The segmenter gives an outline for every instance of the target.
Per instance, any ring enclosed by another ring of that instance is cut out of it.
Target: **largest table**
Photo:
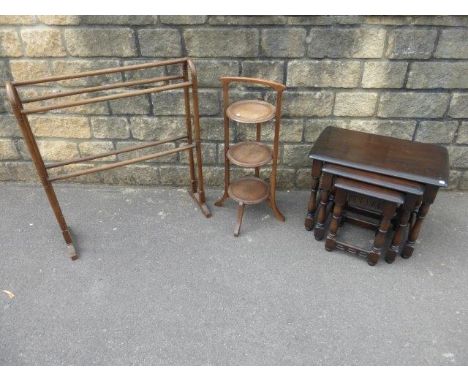
[[[425,189],[422,201],[413,224],[411,225],[407,240],[403,248],[402,256],[407,258],[411,256],[424,219],[436,197],[439,188],[444,188],[448,186],[449,174],[449,166],[448,153],[445,147],[432,144],[422,143],[329,126],[323,131],[309,153],[309,158],[313,160],[312,165],[312,182],[311,193],[305,225],[307,229],[312,229],[317,205],[317,194],[323,163],[331,163],[362,170],[417,182],[423,185]]]

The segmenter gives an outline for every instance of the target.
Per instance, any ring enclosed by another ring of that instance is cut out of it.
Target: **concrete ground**
[[[208,200],[213,212],[212,219],[205,219],[184,190],[159,188],[130,188],[70,185],[60,186],[57,190],[66,217],[76,236],[81,257],[75,263],[65,257],[65,246],[42,189],[38,186],[4,183],[0,185],[0,364],[5,365],[141,365],[466,365],[468,361],[468,255],[467,215],[468,195],[456,192],[440,193],[428,216],[413,257],[408,260],[399,258],[390,266],[383,261],[371,268],[363,259],[339,252],[329,253],[302,227],[308,192],[279,192],[278,203],[288,219],[285,224],[276,221],[266,205],[248,207],[240,238],[232,236],[236,206],[230,201],[225,208],[212,207],[219,190],[208,191]],[[367,231],[352,236],[368,243],[371,233]],[[2,290],[13,292],[12,299]]]

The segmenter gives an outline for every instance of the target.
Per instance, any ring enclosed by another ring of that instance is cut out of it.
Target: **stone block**
[[[31,25],[35,23],[36,21],[36,16],[28,15],[0,15],[0,25]]]
[[[451,167],[460,168],[468,168],[468,147],[466,146],[450,146],[448,148],[450,164]]]
[[[72,159],[79,157],[79,153],[78,151],[77,144],[73,142],[57,140],[37,140],[38,146],[44,160],[47,161],[60,161]]]
[[[70,28],[64,30],[64,36],[66,45],[70,55],[81,57],[107,56],[126,57],[136,56],[136,49],[134,32],[129,28]]]
[[[462,174],[461,176],[462,172],[460,171],[454,170],[450,170],[449,175],[448,188],[447,186],[446,190],[455,190],[459,188],[460,178],[461,180]]]
[[[468,93],[454,93],[451,101],[450,108],[448,114],[450,117],[457,118],[468,118]]]
[[[392,59],[408,59],[406,58],[415,59],[413,58],[425,59],[430,58],[432,54],[437,36],[437,30],[433,28],[398,28],[390,31],[386,56]]]
[[[204,181],[205,185],[205,186],[212,187],[220,187],[225,184],[224,183],[224,167],[218,167],[208,166],[203,168]]]
[[[415,62],[410,65],[410,69],[407,86],[409,88],[447,88],[468,88],[468,65],[464,62]]]
[[[312,179],[311,174],[311,170],[312,169],[309,168],[305,169],[298,169],[296,172],[296,179],[295,181],[297,188],[310,190],[311,188],[311,183]]]
[[[184,25],[203,24],[207,20],[207,16],[199,15],[162,15],[161,14],[160,19],[161,24],[175,24]]]
[[[47,25],[76,25],[80,24],[80,16],[74,15],[44,15],[42,16],[37,16],[39,22],[40,22]]]
[[[258,61],[246,60],[242,62],[242,76],[247,77],[253,77],[265,79],[282,83],[284,82],[284,63],[281,61],[273,60],[265,61],[267,60]]]
[[[438,118],[443,116],[446,112],[449,100],[449,94],[441,93],[392,92],[388,92],[381,95],[378,111],[378,116],[383,117],[404,117],[427,118]]]
[[[333,119],[308,119],[305,121],[304,134],[304,138],[305,142],[315,142],[326,127],[331,126],[342,127],[338,125],[338,121]]]
[[[240,28],[235,29],[225,28],[192,28],[184,30],[184,38],[188,56],[199,57],[254,57],[258,55],[258,47],[259,35],[258,31],[254,29]]]
[[[359,24],[364,21],[364,16],[359,16],[355,15],[353,16],[289,16],[287,20],[288,24],[297,25],[318,26],[316,25],[334,25]]]
[[[190,182],[189,170],[187,166],[174,166],[164,165],[159,167],[160,178],[160,182],[162,185],[179,186],[189,186]]]
[[[376,106],[378,97],[378,93],[372,92],[337,92],[335,99],[334,115],[339,116],[372,116],[376,110]]]
[[[102,154],[106,153],[115,149],[114,144],[110,141],[91,141],[89,142],[82,142],[78,145],[80,153],[82,157],[94,155]],[[110,156],[96,159],[98,161],[115,161],[116,157],[115,154]]]
[[[116,115],[129,114],[150,114],[151,110],[151,106],[150,95],[145,94],[140,96],[135,96],[117,99],[115,100],[109,101],[109,103],[112,114]]]
[[[16,148],[13,140],[9,139],[0,139],[0,160],[11,160],[20,159],[21,157]]]
[[[385,29],[381,28],[377,28],[359,27],[360,28],[350,27],[340,28],[312,27],[307,40],[308,45],[307,56],[315,58],[378,58],[382,57],[385,43]]]
[[[305,53],[305,45],[306,31],[302,28],[270,28],[262,30],[261,41],[262,55],[269,57],[303,57]]]
[[[122,117],[91,117],[90,120],[92,133],[94,138],[105,139],[126,139],[130,137],[130,132],[129,125],[126,118]]]
[[[185,115],[185,107],[183,91],[181,89],[176,91],[155,93],[151,95],[154,109],[154,115]],[[199,89],[199,113],[204,116],[211,115],[215,115],[219,114],[220,106],[219,91],[217,90]]]
[[[157,23],[157,16],[145,15],[87,15],[85,16],[80,16],[81,20],[81,24],[92,24],[115,25],[149,25]]]
[[[463,122],[459,128],[457,136],[456,142],[460,144],[468,144],[468,122]]]
[[[32,163],[28,162],[15,162],[0,162],[0,181],[15,181],[38,182],[39,180],[36,171]]]
[[[47,60],[10,60],[10,69],[12,77],[16,81],[20,81],[40,78],[50,76],[51,74],[49,64]]]
[[[417,129],[415,139],[417,141],[427,143],[435,143],[439,144],[446,143],[451,143],[453,140],[458,127],[458,122],[454,121],[421,121],[419,126]]]
[[[83,116],[58,116],[48,115],[44,116],[40,115],[32,115],[29,119],[32,130],[35,135],[39,137],[77,138],[90,138],[91,135],[89,123],[87,117]]]
[[[362,87],[367,88],[403,88],[405,77],[408,64],[406,62],[390,61],[366,61],[364,64],[364,69],[362,81]]]
[[[0,137],[17,137],[21,136],[21,131],[16,119],[16,118],[10,115],[0,115]]]
[[[468,46],[467,42],[468,38],[468,29],[460,29],[446,29],[442,30],[434,56],[438,58],[444,58],[467,59],[468,57]]]
[[[12,80],[11,79],[11,77],[9,68],[6,62],[0,61],[0,83],[2,83],[2,84],[6,81]]]
[[[219,88],[221,85],[219,78],[223,76],[239,76],[239,62],[231,60],[211,60],[195,59],[194,62],[197,70],[199,86],[204,87],[214,87]]]
[[[327,116],[331,114],[333,106],[333,93],[328,91],[308,92],[297,92],[289,91],[284,93],[283,112],[283,116],[302,117],[306,116],[310,117],[317,116]]]
[[[282,164],[291,167],[304,167],[309,166],[311,162],[308,156],[309,152],[311,148],[309,144],[301,145],[295,145],[285,144],[283,148]]]
[[[286,21],[286,17],[284,16],[270,15],[272,16],[210,16],[209,20],[209,24],[218,25],[245,25],[249,26],[254,25],[283,25]]]
[[[200,120],[201,137],[202,141],[211,140],[222,141],[224,138],[224,131],[223,118],[211,117],[201,117]]]
[[[185,118],[183,117],[130,117],[130,128],[134,138],[140,140],[159,140],[186,135]]]
[[[5,28],[0,28],[0,57],[18,57],[23,55],[21,43],[18,33],[15,29]]]
[[[344,87],[348,88],[357,87],[359,83],[361,75],[361,63],[357,61],[327,60],[293,60],[288,63],[288,72],[287,85],[294,87]]]
[[[25,53],[26,56],[35,57],[62,57],[68,55],[63,44],[61,33],[59,29],[45,29],[29,28],[21,30],[21,37],[23,41]]]
[[[154,29],[142,29],[138,31],[138,36],[140,48],[142,56],[163,57],[178,57],[182,54],[181,41],[181,37],[179,32],[177,29],[159,28]]]

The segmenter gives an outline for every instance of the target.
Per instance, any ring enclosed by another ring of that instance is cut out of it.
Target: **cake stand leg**
[[[240,202],[237,211],[237,220],[236,225],[234,231],[234,236],[237,237],[239,236],[240,229],[244,212],[245,204]]]

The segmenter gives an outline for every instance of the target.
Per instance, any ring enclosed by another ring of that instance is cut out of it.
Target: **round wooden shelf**
[[[254,177],[244,177],[237,180],[232,181],[228,189],[228,193],[231,198],[236,201],[241,203],[248,204],[256,204],[261,202],[265,200],[269,197],[269,184],[261,179]]]
[[[270,147],[260,142],[252,141],[245,141],[247,142],[242,142],[232,145],[227,152],[227,156],[230,161],[236,165],[243,167],[251,168],[258,167],[262,166],[271,162],[272,158],[272,151]]]
[[[232,120],[242,123],[260,123],[265,122],[270,120],[274,117],[275,113],[275,107],[271,104],[267,102],[260,100],[244,100],[242,101],[234,102],[227,108],[226,113],[228,117]]]

